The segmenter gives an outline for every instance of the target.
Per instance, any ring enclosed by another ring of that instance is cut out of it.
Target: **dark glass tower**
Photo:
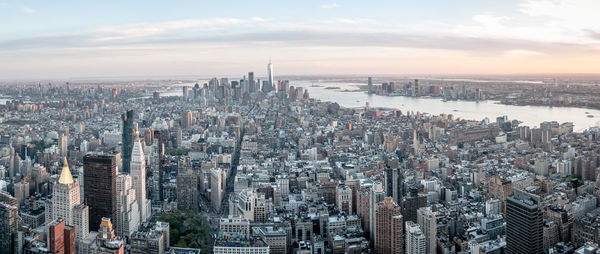
[[[418,187],[414,186],[410,188],[408,196],[404,197],[403,205],[402,205],[404,221],[408,221],[417,222],[417,211],[419,208],[427,206],[427,196],[419,193]]]
[[[394,202],[397,204],[401,204],[403,200],[403,177],[401,169],[397,168],[390,168],[388,167],[385,171],[385,180],[386,196],[393,197]]]
[[[83,157],[84,169],[84,198],[85,202],[89,207],[89,227],[90,231],[97,231],[101,222],[103,217],[107,217],[116,220],[116,197],[117,199],[116,184],[117,171],[116,164],[116,157],[113,155],[97,154],[88,154]]]
[[[133,137],[134,127],[134,110],[130,110],[122,115],[123,124],[122,137],[122,168],[121,172],[130,173],[130,166],[132,150],[134,141]]]
[[[512,196],[508,197],[506,206],[507,214],[506,222],[507,240],[507,254],[513,254],[518,253],[529,254],[544,253],[543,246],[543,215],[540,206],[540,197],[515,189]]]

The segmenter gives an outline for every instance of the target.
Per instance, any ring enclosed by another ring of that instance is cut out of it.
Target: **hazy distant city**
[[[329,2],[311,0],[299,2],[128,2],[107,1],[102,3],[0,2],[0,49],[0,254],[84,253],[145,254],[339,254],[501,254],[505,253],[600,254],[600,26],[597,18],[600,2],[583,0],[454,1],[427,0],[422,2],[350,1]]]

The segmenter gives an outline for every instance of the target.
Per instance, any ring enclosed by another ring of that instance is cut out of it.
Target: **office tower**
[[[373,84],[372,77],[368,77],[368,93],[370,94],[374,92],[373,88]]]
[[[210,199],[213,206],[217,211],[221,211],[221,204],[223,197],[225,189],[226,178],[225,171],[220,168],[210,168],[211,195]]]
[[[183,86],[182,91],[182,97],[185,101],[188,97],[188,88],[187,86]]]
[[[135,197],[137,201],[138,208],[137,211],[140,223],[144,222],[150,217],[151,211],[151,204],[149,199],[147,199],[146,190],[146,162],[141,142],[139,136],[136,131],[135,135],[135,139],[132,151],[132,155],[130,168],[131,172],[130,174],[132,179],[133,187],[135,191]]]
[[[17,200],[6,192],[1,191],[0,194],[0,248],[1,252],[6,253],[14,254],[18,253],[17,235],[19,220],[18,213]]]
[[[64,235],[64,253],[67,254],[75,254],[76,252],[76,247],[77,239],[76,234],[77,230],[74,226],[66,225],[65,227],[63,237]]]
[[[395,203],[391,197],[386,197],[385,200],[377,204],[376,213],[376,225],[375,248],[375,254],[403,254],[404,252],[403,220],[400,206]]]
[[[506,252],[510,254],[517,253],[544,253],[543,248],[543,215],[540,205],[541,199],[537,196],[514,188],[513,195],[507,198],[506,211],[506,230],[507,236],[506,240],[507,246]]]
[[[371,242],[374,243],[376,239],[376,212],[377,204],[385,199],[385,193],[382,184],[379,182],[375,182],[369,191],[369,217],[370,215],[369,222],[369,229]]]
[[[46,213],[46,221],[50,222],[59,218],[64,219],[67,225],[73,225],[72,215],[74,207],[80,203],[80,199],[79,184],[73,178],[69,168],[67,161],[65,157],[58,182],[53,185],[53,192],[51,202],[47,202]]]
[[[415,79],[414,90],[414,94],[412,95],[417,96],[421,95],[420,94],[420,90],[419,81],[418,79]]]
[[[67,156],[68,148],[68,136],[64,134],[66,133],[61,133],[59,137],[58,144],[60,150],[60,154],[62,157],[66,157]]]
[[[87,205],[83,204],[77,204],[73,209],[73,216],[72,220],[76,230],[76,236],[77,240],[79,240],[87,238],[89,234],[89,208]]]
[[[116,218],[116,200],[117,195],[116,184],[117,171],[116,164],[116,158],[114,155],[100,154],[88,154],[83,157],[84,169],[84,198],[85,202],[89,207],[89,226],[90,230],[96,231],[103,218]]]
[[[134,121],[135,123],[134,115],[134,111],[129,109],[126,113],[122,115],[123,126],[122,135],[122,152],[121,150],[122,158],[122,167],[121,172],[129,173],[130,171],[131,154],[133,146],[134,138]]]
[[[140,224],[140,212],[136,198],[136,190],[133,188],[132,177],[126,174],[119,174],[116,181],[117,183],[117,202],[115,224],[115,231],[118,236],[125,238],[129,238],[138,228]]]
[[[247,91],[251,93],[254,92],[255,92],[255,83],[254,74],[253,72],[249,72],[248,75],[248,89]]]
[[[89,254],[97,253],[110,254],[122,254],[126,252],[124,252],[125,242],[121,239],[116,236],[114,232],[110,218],[101,218],[101,222],[97,225],[95,227],[99,229],[98,232],[91,232],[89,236],[82,241],[80,241],[78,253]]]
[[[407,221],[405,225],[406,235],[405,234],[406,240],[406,244],[405,246],[406,250],[406,254],[426,254],[426,239],[419,225],[411,221]]]
[[[64,253],[64,236],[65,222],[62,218],[58,218],[58,219],[48,223],[48,248],[51,253]]]
[[[30,188],[29,187],[29,183],[26,181],[22,180],[22,181],[15,184],[14,185],[14,191],[15,197],[18,203],[18,206],[22,206],[24,203],[25,199],[29,197],[29,192]]]
[[[179,162],[178,168],[178,172],[176,180],[177,186],[177,208],[181,210],[190,210],[196,212],[199,210],[198,203],[198,175],[194,171],[188,158],[187,157]]]
[[[357,194],[357,214],[361,220],[361,225],[365,235],[370,236],[371,235],[370,230],[370,189],[368,185],[364,184],[359,187]]]
[[[155,204],[159,204],[162,200],[162,164],[164,157],[164,144],[163,146],[161,131],[159,130],[154,130],[154,138],[152,144],[152,160],[150,165],[152,173],[152,184],[151,188],[152,192],[152,200]]]
[[[269,61],[267,71],[268,79],[268,83],[272,90],[273,84],[274,86],[273,79],[273,66],[271,62],[271,59],[269,59]]]
[[[176,133],[176,147],[180,148],[182,144],[182,140],[183,136],[182,138],[183,133],[182,132],[182,128],[177,128]]]
[[[68,226],[62,218],[57,219],[48,223],[47,237],[48,241],[48,249],[51,253],[55,253],[76,254],[76,232],[74,227]]]
[[[81,201],[80,184],[73,178],[67,161],[65,157],[59,179],[53,186],[53,191],[52,198],[46,202],[46,211],[45,218],[47,222],[53,221],[60,218],[64,220],[66,225],[74,226],[77,233],[76,235],[78,239],[82,239],[87,233],[88,220],[87,205],[82,205]]]
[[[410,188],[408,196],[404,198],[403,205],[402,204],[403,209],[403,213],[405,221],[409,221],[416,222],[417,220],[417,211],[419,208],[427,206],[427,196],[422,194],[418,193],[418,187],[414,186]]]
[[[436,253],[437,245],[437,225],[436,216],[434,212],[432,211],[430,207],[422,207],[417,210],[417,222],[421,228],[426,240],[426,253]]]
[[[181,113],[180,121],[181,125],[182,128],[186,129],[191,127],[193,119],[191,111],[185,111]]]
[[[403,199],[402,195],[403,193],[402,187],[403,189],[403,177],[401,169],[397,168],[387,168],[385,171],[385,181],[386,195],[393,198],[394,202],[400,205]]]

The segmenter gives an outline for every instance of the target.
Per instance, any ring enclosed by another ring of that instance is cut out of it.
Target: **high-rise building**
[[[178,168],[178,172],[176,180],[177,186],[177,208],[183,210],[191,210],[197,212],[199,208],[198,203],[198,175],[194,171],[192,167],[188,157],[187,157],[179,162]]]
[[[372,77],[368,77],[368,93],[370,94],[374,92],[373,86],[373,82]]]
[[[274,83],[273,84],[274,79],[273,76],[273,66],[271,62],[271,59],[269,59],[268,68],[267,66],[268,83],[271,88],[273,87]]]
[[[405,221],[409,221],[416,222],[417,220],[417,211],[419,208],[427,206],[427,196],[422,194],[418,193],[418,188],[414,186],[410,188],[408,196],[404,198],[403,205],[402,205]]]
[[[68,225],[72,225],[72,215],[74,206],[80,203],[80,198],[79,185],[73,178],[69,168],[67,161],[65,157],[58,182],[53,185],[53,197],[49,203],[50,207],[46,207],[46,221],[50,222],[58,218],[64,219]]]
[[[96,231],[103,218],[116,218],[116,206],[117,196],[116,179],[117,175],[116,158],[114,155],[102,154],[88,154],[83,157],[84,169],[84,198],[85,202],[89,207],[89,226],[90,230]]]
[[[152,144],[152,152],[151,163],[150,167],[152,172],[151,200],[156,204],[159,204],[162,200],[162,164],[164,157],[164,144],[163,146],[161,131],[159,130],[154,130],[154,136]]]
[[[86,239],[89,234],[89,208],[87,205],[83,204],[77,204],[73,209],[73,216],[72,220],[76,230],[76,236],[77,240]]]
[[[385,181],[386,195],[392,197],[397,204],[401,204],[403,198],[402,193],[403,195],[402,187],[403,189],[403,177],[401,169],[397,168],[387,168],[385,171]]]
[[[221,208],[221,204],[225,190],[226,177],[224,169],[218,168],[214,168],[210,170],[211,194],[211,202],[214,208],[219,212]]]
[[[405,246],[406,250],[406,254],[426,254],[426,238],[421,229],[419,225],[411,221],[407,221],[405,225],[406,234],[405,236],[406,240],[406,244]]]
[[[6,253],[14,254],[18,253],[17,235],[19,219],[18,214],[18,208],[16,199],[6,192],[0,191],[0,248],[1,252]]]
[[[507,198],[506,211],[506,230],[507,236],[506,240],[507,244],[506,252],[510,254],[517,253],[544,253],[543,246],[543,214],[540,205],[541,200],[540,197],[514,188],[513,195]]]
[[[144,222],[150,217],[151,213],[151,201],[147,198],[146,191],[146,162],[144,153],[140,139],[136,131],[135,139],[132,151],[132,155],[130,169],[130,174],[132,178],[133,187],[135,191],[135,197],[137,201],[138,208],[137,211],[140,223]]]
[[[420,95],[420,91],[419,80],[417,79],[415,79],[414,88],[414,92],[413,96],[418,96]]]
[[[59,137],[58,143],[60,151],[60,155],[64,157],[67,156],[68,150],[68,136],[64,134],[66,133],[61,133]]]
[[[377,204],[376,213],[376,224],[375,249],[375,254],[400,254],[404,253],[403,219],[401,213],[401,209],[399,205],[395,203],[391,197],[387,197],[385,200]]]
[[[140,224],[140,213],[136,197],[136,191],[133,187],[132,178],[129,174],[120,174],[117,178],[117,202],[115,224],[115,234],[124,238],[129,238],[138,228]]]
[[[249,72],[248,75],[248,92],[253,93],[251,92],[255,92],[255,85],[254,72]]]
[[[369,193],[369,217],[370,215],[369,222],[369,229],[371,242],[374,243],[376,240],[376,212],[377,204],[385,199],[385,193],[383,187],[381,183],[377,182],[370,188]]]
[[[417,210],[417,222],[421,228],[425,236],[426,242],[426,253],[437,253],[437,222],[435,213],[431,209],[430,207],[422,207]]]
[[[76,254],[76,231],[74,227],[66,225],[65,220],[60,218],[48,223],[47,235],[48,243],[48,249],[51,253],[55,253]]]
[[[122,167],[121,172],[129,173],[130,169],[131,155],[133,146],[134,138],[134,121],[135,123],[134,114],[134,110],[130,110],[122,115],[122,122],[123,126],[122,133]]]
[[[17,201],[19,206],[23,205],[25,200],[29,197],[29,190],[30,190],[29,186],[29,182],[22,180],[22,181],[15,184],[14,185],[14,195]]]
[[[87,212],[82,212],[81,210],[87,210],[87,207],[81,203],[80,188],[78,181],[73,179],[67,160],[65,157],[59,179],[53,186],[52,198],[46,202],[46,209],[45,218],[47,222],[55,221],[60,218],[64,220],[66,225],[74,226],[77,231],[76,237],[80,239],[87,234],[86,229],[88,225],[84,225],[79,223],[88,223]]]
[[[185,111],[181,113],[180,121],[181,125],[181,127],[185,129],[190,127],[192,124],[193,119],[191,111]]]
[[[176,147],[180,148],[182,146],[183,138],[183,133],[182,128],[178,127],[176,131],[176,139],[175,137],[176,143]]]
[[[185,101],[188,97],[188,88],[187,86],[183,86],[182,91],[182,97]]]

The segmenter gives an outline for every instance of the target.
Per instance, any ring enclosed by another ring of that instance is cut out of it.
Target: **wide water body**
[[[404,112],[409,111],[427,113],[436,115],[443,114],[452,114],[456,117],[472,120],[481,120],[487,117],[494,123],[496,117],[506,115],[509,119],[523,121],[522,125],[537,126],[543,121],[573,122],[575,131],[579,132],[591,127],[600,125],[600,110],[566,107],[532,106],[516,106],[499,104],[495,101],[442,101],[441,98],[422,97],[386,96],[370,95],[364,92],[357,92],[358,86],[365,84],[309,81],[291,81],[290,85],[303,87],[309,91],[310,97],[324,101],[336,102],[345,107],[364,107],[368,101],[371,107],[379,107],[400,109]],[[326,89],[326,87],[338,87],[341,89]],[[586,112],[596,117],[590,119]],[[343,90],[353,90],[356,92],[349,92]],[[312,86],[314,84],[320,87]]]

